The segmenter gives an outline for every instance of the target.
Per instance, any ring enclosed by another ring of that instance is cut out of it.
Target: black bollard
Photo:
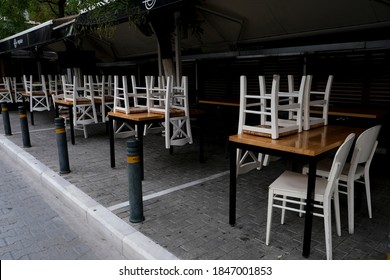
[[[127,149],[128,175],[129,193],[130,215],[129,221],[133,223],[137,223],[141,222],[145,220],[143,213],[143,205],[142,186],[142,182],[141,178],[142,174],[141,170],[140,145],[139,141],[136,139],[132,139],[127,141]]]
[[[65,174],[70,173],[70,171],[68,153],[66,134],[65,123],[63,118],[56,118],[55,121],[55,125],[56,137],[60,169],[60,174]]]
[[[1,102],[1,109],[3,117],[3,121],[4,125],[5,135],[12,135],[10,121],[9,114],[8,110],[7,103],[3,102],[2,104]]]
[[[22,135],[23,145],[24,148],[32,147],[31,146],[29,131],[27,116],[25,107],[23,106],[19,106],[18,108],[20,123]]]

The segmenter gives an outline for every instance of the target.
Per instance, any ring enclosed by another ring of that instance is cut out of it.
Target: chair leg
[[[285,216],[286,208],[285,210],[286,204],[286,196],[283,196],[283,200],[282,205],[283,209],[282,207],[281,218],[281,224],[284,224]]]
[[[325,236],[326,250],[327,260],[331,260],[332,258],[332,239],[331,220],[331,214],[330,201],[324,201],[323,209],[324,213],[324,224]]]
[[[341,228],[340,215],[339,198],[339,194],[337,186],[333,195],[334,199],[333,198],[335,213],[335,217],[336,225],[337,235],[340,236],[341,236]]]
[[[354,183],[353,179],[348,179],[347,186],[347,191],[348,209],[348,223],[349,233],[352,234],[354,233]]]
[[[83,125],[84,138],[87,139],[88,138],[87,127],[86,125]]]
[[[268,199],[268,204],[267,217],[266,234],[266,245],[269,245],[270,239],[270,235],[272,220],[273,202],[273,200],[274,194],[272,190],[269,190]]]
[[[301,203],[299,207],[300,210],[303,211],[304,207],[303,205],[304,199],[301,198],[300,201]],[[303,212],[299,212],[299,217],[303,217]]]
[[[366,169],[364,179],[366,192],[367,204],[369,217],[371,220],[372,216],[372,210],[371,201],[370,186],[370,182],[368,169],[367,171]]]

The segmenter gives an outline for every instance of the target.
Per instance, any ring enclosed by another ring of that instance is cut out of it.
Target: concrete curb
[[[82,191],[45,165],[23,149],[12,142],[2,135],[0,135],[0,150],[7,154],[18,163],[22,165],[34,175],[41,183],[65,204],[76,211],[84,218],[86,223],[108,240],[128,259],[144,259],[167,260],[174,260],[178,258],[146,236],[141,233],[111,212]]]

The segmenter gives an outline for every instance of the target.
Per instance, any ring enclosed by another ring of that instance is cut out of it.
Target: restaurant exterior
[[[297,81],[302,74],[312,74],[316,77],[313,87],[323,87],[327,76],[331,74],[335,77],[330,100],[332,106],[388,110],[390,102],[390,5],[388,1],[375,0],[313,1],[305,0],[299,1],[206,0],[202,1],[191,1],[198,15],[198,34],[176,27],[172,40],[177,74],[189,76],[190,100],[194,106],[203,100],[219,100],[238,101],[240,75],[248,75],[250,87],[255,86],[256,76],[278,74],[282,76],[293,74]],[[53,20],[0,41],[1,75],[20,75],[26,72],[49,74],[63,72],[70,68],[79,68],[81,73],[96,73],[144,76],[163,74],[157,39],[154,35],[146,36],[133,24],[129,23],[127,13],[115,13],[115,29],[109,38],[103,38],[95,33],[78,32],[81,25],[92,24],[88,12],[71,18]],[[168,14],[173,17],[177,16],[182,6],[189,1],[177,0],[134,1],[140,12]],[[74,50],[69,49],[69,41],[74,45]],[[32,61],[40,61],[37,68]],[[281,87],[287,87],[282,78]],[[221,109],[219,105],[209,110]],[[175,20],[176,24],[180,26],[180,20]],[[358,119],[362,123],[368,120]]]

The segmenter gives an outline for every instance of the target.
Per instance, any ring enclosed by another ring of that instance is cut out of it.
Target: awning
[[[16,34],[6,38],[0,40],[0,54],[13,51],[25,49],[30,49],[36,46],[44,45],[64,38],[71,35],[72,24],[76,21],[77,15],[73,16],[56,19],[51,20],[38,25]]]

